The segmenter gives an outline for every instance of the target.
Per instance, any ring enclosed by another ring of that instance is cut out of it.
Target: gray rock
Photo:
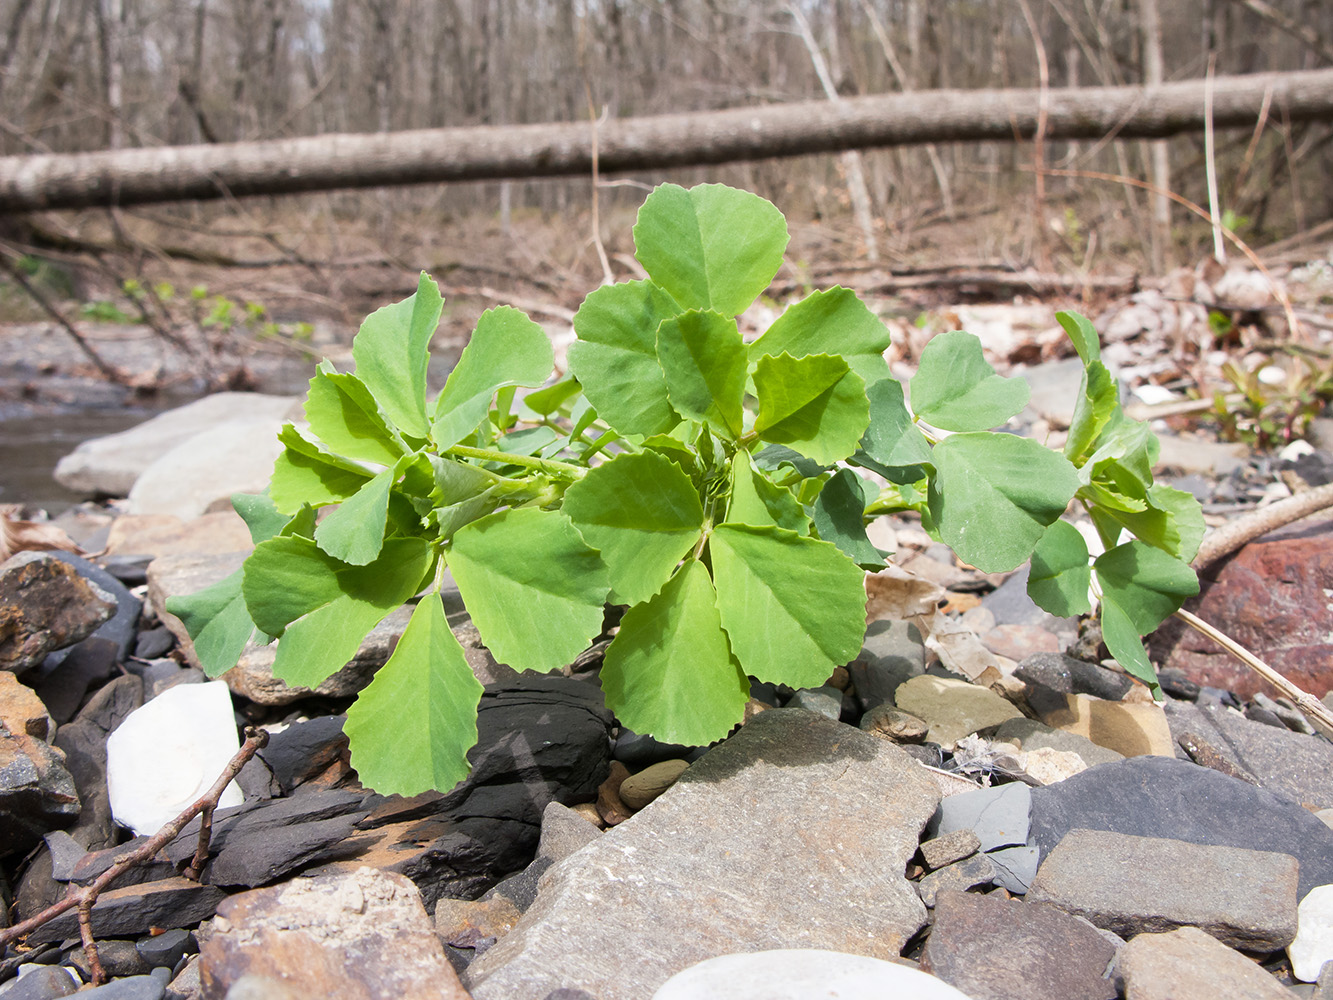
[[[200,433],[241,415],[264,416],[279,421],[297,413],[297,398],[245,393],[218,393],[161,414],[127,431],[85,441],[58,462],[54,473],[57,481],[71,491],[120,497],[127,497],[135,481],[151,464],[177,445]]]
[[[141,955],[134,942],[125,940],[112,939],[97,941],[98,957],[106,976],[111,979],[134,976],[146,976],[151,968]],[[80,947],[69,953],[66,960],[78,970],[85,982],[91,981],[92,975],[91,966],[84,948]]]
[[[1024,565],[1009,575],[1000,586],[982,598],[981,606],[993,613],[997,625],[1028,625],[1037,626],[1056,635],[1065,640],[1072,640],[1077,634],[1077,618],[1058,618],[1041,609],[1027,594],[1028,566]]]
[[[40,669],[28,675],[38,695],[47,706],[53,718],[63,725],[75,717],[90,690],[98,686],[117,672],[117,648],[114,642],[94,636],[81,641],[69,650],[61,650],[70,654],[57,661],[52,653]]]
[[[160,626],[141,632],[136,636],[134,654],[137,659],[151,661],[166,655],[175,644],[175,638],[165,626]],[[146,571],[143,579],[146,584]]]
[[[183,878],[175,877],[158,881],[109,890],[101,894],[92,912],[92,927],[95,938],[118,937],[137,937],[148,932],[153,927],[177,927],[192,926],[211,916],[225,895],[219,887],[192,882]],[[29,943],[58,941],[79,935],[77,912],[69,911],[44,924],[29,935]]]
[[[1333,883],[1333,831],[1308,811],[1275,794],[1186,761],[1166,757],[1142,756],[1091,768],[1058,783],[1031,790],[1031,842],[1047,855],[1071,829],[1081,828],[1179,840],[1189,843],[1233,847],[1289,854],[1300,860],[1299,898],[1318,885]]]
[[[547,804],[543,812],[537,856],[547,858],[554,862],[562,860],[602,836],[599,828],[567,806],[554,801]]]
[[[83,577],[71,566],[51,552],[19,552],[0,565],[0,668],[20,674],[43,663],[50,652],[81,642],[117,612],[115,598]]]
[[[191,932],[179,928],[166,931],[162,934],[141,938],[135,945],[140,955],[149,968],[163,968],[174,969],[187,953],[197,950],[197,945]]]
[[[166,985],[160,978],[148,975],[139,975],[115,980],[97,988],[81,992],[80,996],[94,1000],[161,1000],[165,993]]]
[[[283,795],[289,795],[306,780],[319,774],[347,751],[348,742],[343,730],[345,715],[316,717],[292,723],[282,730],[272,733],[267,746],[257,754],[269,768],[277,781]]]
[[[615,741],[612,758],[623,763],[632,770],[646,767],[665,760],[686,758],[697,748],[676,744],[661,742],[648,735],[635,733],[622,728]]]
[[[194,955],[186,961],[184,965],[171,981],[165,994],[165,1000],[199,1000],[202,995],[202,985],[200,981],[198,956]]]
[[[1026,657],[1015,670],[1015,676],[1031,686],[1042,686],[1061,693],[1082,693],[1109,700],[1119,701],[1135,684],[1125,675],[1111,671],[1099,665],[1059,653],[1039,652]]]
[[[12,735],[0,724],[0,856],[26,851],[40,842],[44,835],[55,828],[68,826],[78,819],[81,805],[74,779],[66,768],[62,756],[43,741],[27,735]]]
[[[761,713],[728,740],[709,752],[657,801],[547,872],[538,898],[519,924],[469,968],[466,977],[475,1000],[540,1000],[561,986],[584,989],[604,1000],[647,997],[676,971],[701,960],[741,949],[847,947],[892,959],[925,920],[925,909],[901,874],[917,846],[919,832],[939,799],[934,785],[918,765],[894,746],[811,713],[783,709]],[[800,830],[802,843],[818,846],[789,864],[792,830]]]
[[[50,1000],[75,994],[78,989],[71,972],[60,966],[47,966],[33,969],[11,984],[1,993],[7,1000]]]
[[[77,864],[87,853],[86,849],[76,841],[66,831],[60,830],[46,834],[44,839],[51,854],[52,870],[52,877],[59,881],[69,881]]]
[[[1019,846],[991,851],[987,855],[996,870],[995,883],[1010,892],[1019,895],[1026,894],[1038,869],[1041,854],[1035,846]]]
[[[1288,855],[1089,830],[1071,830],[1043,860],[1026,897],[1030,901],[1047,901],[1125,937],[1195,925],[1230,946],[1265,953],[1287,946],[1296,935],[1298,861]]]
[[[1127,996],[1139,1000],[1213,1000],[1224,997],[1228,1000],[1292,1000],[1295,994],[1252,960],[1223,944],[1198,928],[1186,927],[1170,932],[1138,935],[1121,950],[1117,960],[1117,976],[1123,980]]]
[[[869,624],[861,653],[848,667],[856,694],[863,710],[868,710],[880,704],[892,703],[894,693],[900,684],[925,672],[925,653],[924,640],[917,626],[908,622],[882,619]]]
[[[963,891],[979,885],[989,885],[994,879],[997,872],[986,854],[975,854],[962,860],[946,866],[923,877],[917,885],[918,894],[927,907],[934,908],[938,893],[948,890]]]
[[[927,829],[930,836],[939,836],[959,830],[972,830],[979,839],[981,851],[990,851],[997,848],[1024,845],[1028,840],[1029,824],[1030,787],[1021,783],[1012,783],[949,796],[942,800]]]
[[[998,741],[1016,743],[1025,751],[1047,748],[1063,752],[1076,752],[1089,767],[1101,764],[1124,759],[1123,755],[1114,750],[1103,747],[1078,734],[1052,728],[1036,720],[1023,718],[1007,720],[993,731],[991,738]]]
[[[1074,405],[1078,397],[1080,381],[1083,375],[1083,363],[1079,357],[1043,362],[1023,370],[1022,376],[1030,388],[1028,407],[1024,412],[1030,417],[1034,414],[1047,421],[1057,429],[1068,428],[1073,419]]]
[[[113,616],[97,628],[90,637],[109,640],[115,644],[117,661],[123,660],[129,653],[136,639],[138,622],[142,608],[142,601],[133,595],[120,580],[103,568],[77,555],[60,551],[55,551],[50,554],[73,567],[83,578],[114,599],[117,606]],[[53,659],[58,660],[71,651],[67,648],[51,654],[46,665]]]
[[[1176,739],[1189,732],[1197,734],[1232,763],[1256,778],[1262,788],[1299,804],[1311,804],[1320,808],[1333,808],[1333,745],[1317,738],[1257,723],[1221,706],[1205,706],[1169,701],[1164,707],[1172,734]]]
[[[840,718],[842,703],[842,692],[828,685],[818,688],[797,690],[785,707],[805,709],[814,712],[835,721]]]
[[[1117,949],[1091,926],[1053,906],[948,890],[938,894],[933,924],[921,958],[922,968],[971,996],[991,1000],[1113,1000],[1118,996],[1115,981],[1105,975]]]
[[[899,708],[930,724],[927,740],[951,747],[956,741],[986,728],[996,726],[1009,719],[1022,717],[1018,709],[1006,699],[988,688],[960,679],[928,674],[908,680],[896,690],[894,700]]]
[[[980,841],[974,831],[968,829],[954,831],[921,843],[919,850],[927,868],[936,869],[963,859],[977,852],[980,847]]]

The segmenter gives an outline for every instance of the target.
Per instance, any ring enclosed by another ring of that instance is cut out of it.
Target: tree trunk
[[[334,134],[287,140],[0,158],[0,213],[115,205],[439,182],[580,175],[591,172],[590,134],[586,122],[565,124],[433,129],[374,135]],[[1040,94],[1034,90],[932,91],[609,121],[599,132],[599,168],[605,173],[721,163],[930,142],[1008,141],[1031,138],[1036,132]],[[1164,84],[1157,88],[1121,87],[1047,90],[1046,139],[1159,138],[1203,129],[1204,82],[1197,80]],[[1214,84],[1214,127],[1253,129],[1267,92],[1272,91],[1271,114],[1287,121],[1333,121],[1333,69],[1217,78]]]

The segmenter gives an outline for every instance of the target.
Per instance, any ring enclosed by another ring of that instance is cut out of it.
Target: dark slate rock
[[[55,551],[52,555],[74,568],[79,575],[113,597],[116,607],[114,615],[94,631],[92,637],[108,640],[116,644],[116,661],[123,661],[131,650],[137,635],[137,625],[142,609],[142,601],[131,593],[122,582],[109,572],[86,559],[70,553]],[[61,650],[52,655],[59,660],[72,650]]]
[[[171,632],[164,626],[159,626],[153,629],[139,633],[135,642],[134,655],[137,659],[152,660],[165,656],[175,644],[175,639]]]
[[[72,567],[49,552],[21,552],[0,565],[0,625],[0,668],[22,673],[42,664],[49,653],[83,640],[116,613],[117,607],[114,597],[82,578]]]
[[[538,889],[538,881],[543,873],[554,863],[552,859],[539,856],[522,871],[503,880],[491,889],[482,897],[483,901],[497,897],[501,897],[513,904],[519,912],[525,912],[535,900]]]
[[[192,926],[211,916],[226,895],[220,888],[177,877],[108,891],[99,896],[98,903],[92,910],[92,927],[95,938],[116,937],[135,937],[145,934],[153,927],[179,927]],[[79,935],[77,912],[70,911],[44,924],[29,935],[29,943],[64,940]]]
[[[925,743],[921,744],[898,744],[900,749],[921,763],[931,767],[940,768],[943,764],[944,753],[942,747],[935,743]]]
[[[639,734],[622,728],[615,741],[612,757],[635,771],[665,760],[682,759],[696,748],[677,744],[661,742],[646,734]]]
[[[1173,737],[1179,739],[1186,733],[1195,733],[1238,768],[1254,777],[1263,788],[1299,804],[1309,804],[1321,809],[1333,807],[1333,745],[1315,737],[1255,722],[1232,711],[1214,706],[1204,707],[1186,703],[1169,702],[1164,709]]]
[[[110,939],[97,941],[98,956],[105,975],[109,978],[118,978],[130,976],[146,976],[151,968],[141,955],[134,942],[126,940]],[[90,981],[92,976],[91,967],[85,949],[81,947],[71,952],[67,959],[70,965],[77,968],[85,981]]]
[[[33,688],[46,706],[49,713],[58,723],[65,724],[76,716],[89,691],[113,675],[117,666],[117,647],[113,640],[93,636],[78,644],[57,662],[49,659],[33,683]]]
[[[1193,701],[1198,698],[1201,690],[1201,685],[1188,677],[1184,670],[1177,668],[1159,668],[1158,673],[1159,682],[1164,692],[1173,698],[1186,701]]]
[[[900,685],[912,677],[922,674],[925,669],[925,650],[923,638],[916,625],[903,621],[881,619],[869,625],[860,655],[848,667],[856,694],[863,711],[881,704],[893,704],[893,694]]]
[[[140,955],[150,968],[161,968],[174,969],[186,954],[197,951],[197,943],[192,933],[180,928],[167,931],[161,934],[142,938],[135,944]]]
[[[1133,686],[1133,682],[1126,676],[1092,663],[1059,653],[1039,652],[1026,657],[1015,670],[1015,676],[1031,685],[1040,685],[1061,693],[1083,693],[1108,700],[1119,701]]]
[[[1097,766],[1052,785],[1031,789],[1030,842],[1041,850],[1043,859],[1071,829],[1101,830],[1146,837],[1168,838],[1195,844],[1235,847],[1290,854],[1300,862],[1298,899],[1316,886],[1333,883],[1333,830],[1308,811],[1278,795],[1189,762],[1161,756],[1142,756]]]
[[[237,776],[236,781],[247,800],[268,799],[281,796],[283,792],[279,781],[265,762],[257,755],[246,762]]]
[[[15,922],[23,921],[39,913],[62,898],[66,891],[66,886],[52,878],[52,860],[50,850],[42,846],[31,859],[16,881],[13,908]]]
[[[78,989],[69,971],[59,966],[51,966],[32,970],[19,979],[2,994],[7,1000],[46,1000],[73,995]]]
[[[86,849],[71,837],[67,832],[62,830],[49,833],[44,837],[47,846],[51,853],[52,865],[52,877],[59,881],[69,881],[77,864],[87,853]]]
[[[165,994],[167,984],[158,977],[147,975],[139,975],[116,980],[97,988],[80,993],[80,997],[86,1000],[162,1000]]]
[[[977,886],[990,884],[995,878],[997,873],[993,864],[985,854],[976,854],[945,866],[925,876],[916,886],[923,904],[934,909],[939,893],[950,889],[965,890]]]
[[[81,885],[88,885],[108,869],[118,857],[143,845],[149,838],[146,834],[122,844],[86,853],[75,864],[69,874],[68,880]],[[127,867],[116,879],[114,884],[119,887],[156,881],[172,877],[177,874],[177,867],[160,854],[152,861]]]
[[[835,721],[840,719],[842,712],[842,693],[837,689],[827,685],[818,688],[797,690],[785,707],[802,709],[814,712]]]
[[[116,828],[111,813],[106,785],[106,738],[131,712],[142,704],[142,679],[132,675],[121,675],[99,689],[72,723],[61,726],[53,744],[66,754],[66,765],[73,777],[83,805],[78,821],[69,831],[75,840],[91,851],[115,846]]]
[[[271,734],[268,745],[257,754],[271,770],[284,795],[288,795],[303,782],[321,773],[347,750],[348,741],[343,732],[344,715],[317,717],[292,723],[282,730]]]
[[[12,735],[0,724],[0,856],[24,852],[40,842],[45,834],[58,827],[66,827],[75,822],[80,813],[80,801],[75,782],[59,754],[43,741],[29,735]]]
[[[135,587],[147,584],[147,569],[154,557],[150,555],[130,555],[110,555],[104,558],[104,568],[117,579],[128,587]]]
[[[950,890],[939,893],[932,929],[921,958],[921,967],[969,996],[994,1000],[1114,1000],[1118,995],[1114,979],[1104,976],[1117,951],[1093,926],[1049,904],[1036,904]]]

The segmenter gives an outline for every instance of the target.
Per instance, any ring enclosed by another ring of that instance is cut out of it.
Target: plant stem
[[[447,454],[460,457],[520,466],[547,472],[555,476],[578,479],[586,475],[588,469],[572,464],[530,456],[506,453],[498,450],[477,448],[456,444],[445,450]]]

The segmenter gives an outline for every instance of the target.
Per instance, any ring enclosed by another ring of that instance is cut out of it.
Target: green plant
[[[257,545],[240,572],[202,592],[168,602],[190,631],[201,662],[213,676],[232,666],[255,631],[279,639],[273,673],[289,683],[313,687],[349,661],[366,633],[387,614],[424,592],[393,655],[347,712],[352,761],[365,784],[387,793],[449,788],[466,775],[480,688],[446,622],[438,592],[448,567],[486,644],[501,662],[546,672],[568,663],[602,632],[607,602],[627,606],[600,673],[607,702],[625,726],[670,741],[701,745],[723,737],[742,719],[751,677],[797,687],[817,685],[860,651],[865,623],[864,571],[886,565],[864,530],[880,514],[915,509],[929,532],[983,570],[1006,571],[1032,557],[1031,594],[1058,615],[1087,613],[1094,571],[1100,583],[1105,641],[1124,667],[1156,686],[1140,639],[1198,589],[1189,564],[1203,532],[1201,513],[1191,495],[1152,482],[1156,440],[1146,426],[1126,418],[1087,319],[1060,315],[1086,367],[1074,421],[1063,454],[1016,435],[991,432],[1027,405],[1027,384],[994,373],[974,336],[952,331],[929,341],[911,384],[912,411],[883,358],[890,333],[853,292],[836,286],[793,303],[754,343],[744,343],[735,319],[769,285],[781,262],[788,235],[781,212],[757,196],[724,187],[662,185],[645,200],[634,229],[636,253],[649,277],[592,291],[576,314],[569,377],[550,385],[553,351],[543,330],[515,308],[485,312],[458,363],[434,401],[426,393],[428,345],[444,306],[437,285],[423,273],[415,295],[368,316],[354,342],[355,375],[320,363],[305,402],[308,431],[288,423],[268,494],[233,498]],[[1088,508],[1108,550],[1092,564],[1081,534],[1059,517],[1076,497]]]
[[[1281,369],[1268,357],[1251,368],[1236,360],[1228,360],[1221,367],[1222,376],[1237,390],[1231,397],[1220,391],[1215,392],[1212,413],[1219,423],[1222,436],[1229,440],[1242,441],[1261,449],[1279,447],[1304,436],[1311,421],[1333,397],[1333,361],[1297,355],[1292,359],[1292,370],[1276,379],[1265,379],[1265,372],[1280,373]]]

